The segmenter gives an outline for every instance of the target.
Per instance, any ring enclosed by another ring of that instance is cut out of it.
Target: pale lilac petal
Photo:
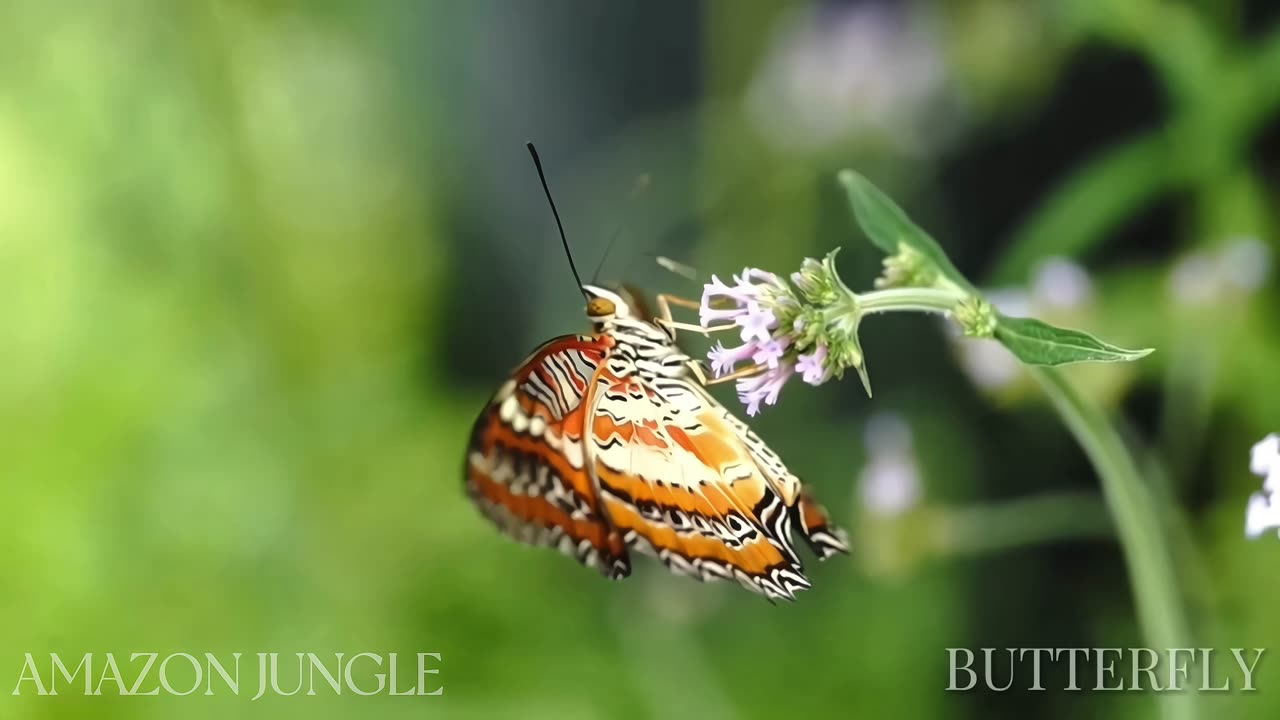
[[[704,325],[708,324],[708,319],[731,319],[741,313],[744,304],[755,296],[751,293],[743,292],[740,288],[728,286],[713,275],[711,281],[705,284],[700,306],[700,313]],[[727,309],[715,309],[710,306],[718,297],[732,301],[739,307]]]
[[[785,338],[780,339],[774,338],[757,346],[756,350],[752,355],[752,361],[759,365],[764,365],[771,369],[777,367],[779,362],[782,358],[790,343],[789,339]]]
[[[783,281],[774,273],[755,268],[746,268],[740,279],[756,283],[763,282],[771,284],[777,287],[784,287]]]
[[[789,364],[779,364],[778,367],[752,377],[739,380],[737,384],[737,389],[740,400],[747,405],[747,411],[749,415],[756,415],[762,402],[768,405],[776,404],[780,392],[785,383],[794,373],[794,368]]]
[[[793,375],[794,371],[793,367],[789,365],[780,365],[776,370],[769,372],[772,377],[767,387],[765,403],[769,405],[774,405],[777,401],[781,390],[788,379]]]
[[[699,317],[700,323],[703,327],[711,327],[718,321],[723,321],[736,322],[738,318],[743,316],[747,310],[741,307],[724,309],[701,308]]]
[[[757,349],[755,344],[747,344],[731,348],[726,348],[720,343],[708,353],[713,374],[717,377],[721,377],[733,371],[738,363],[745,362],[751,359]]]
[[[796,371],[801,373],[803,381],[811,385],[820,385],[830,378],[830,374],[824,363],[828,354],[826,345],[819,344],[812,353],[799,355],[796,364]]]
[[[772,329],[777,326],[777,320],[772,312],[762,307],[759,303],[752,301],[747,304],[747,313],[736,318],[736,322],[743,328],[741,335],[743,342],[757,341],[763,343],[770,339]]]

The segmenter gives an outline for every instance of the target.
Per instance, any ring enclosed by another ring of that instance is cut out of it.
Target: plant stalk
[[[1064,540],[1115,539],[1115,530],[1102,499],[1095,493],[1050,493],[993,503],[948,507],[939,510],[932,541],[937,551],[953,555],[975,555]]]
[[[1130,578],[1140,627],[1146,640],[1157,650],[1188,646],[1190,635],[1186,618],[1180,602],[1170,543],[1158,512],[1159,505],[1140,475],[1136,464],[1117,431],[1097,406],[1078,393],[1059,370],[1050,367],[1028,366],[1029,370],[1045,391],[1053,405],[1088,457],[1100,477],[1104,497],[1112,515]],[[1192,692],[1160,694],[1165,717],[1188,720],[1195,716],[1195,697]]]
[[[856,295],[857,310],[863,315],[899,311],[913,311],[948,315],[965,296],[955,291],[944,289],[911,287],[876,290]]]

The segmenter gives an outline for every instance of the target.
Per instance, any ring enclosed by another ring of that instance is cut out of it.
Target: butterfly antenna
[[[569,265],[578,286],[585,296],[589,299],[576,267],[558,211],[551,194],[538,153],[532,142],[527,142],[526,144],[535,165],[544,192],[552,211]]]
[[[597,284],[600,272],[604,265],[627,223],[627,219],[618,222],[606,244],[604,252],[593,271],[592,278],[593,284]],[[629,199],[634,200],[644,193],[649,187],[652,178],[647,174],[640,174],[636,179]]]

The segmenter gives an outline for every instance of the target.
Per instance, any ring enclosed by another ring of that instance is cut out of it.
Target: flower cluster
[[[717,377],[727,376],[744,366],[757,371],[737,381],[737,392],[749,415],[758,414],[761,404],[774,405],[784,384],[797,373],[807,384],[820,385],[850,367],[862,368],[862,354],[857,339],[856,298],[835,276],[832,253],[824,262],[806,258],[800,271],[792,274],[790,283],[770,272],[749,268],[734,277],[732,286],[715,277],[705,285],[700,308],[700,325],[709,330],[739,329],[742,345],[727,347],[720,343],[708,353],[712,373]]]
[[[1250,538],[1257,538],[1269,530],[1280,530],[1280,499],[1276,496],[1280,491],[1280,433],[1272,433],[1252,447],[1250,469],[1254,474],[1264,477],[1263,490],[1251,496],[1246,513],[1246,535]]]

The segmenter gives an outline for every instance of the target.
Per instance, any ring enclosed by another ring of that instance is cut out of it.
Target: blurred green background
[[[1249,445],[1280,426],[1280,323],[1272,274],[1280,183],[1280,8],[1267,0],[1210,2],[969,0],[945,3],[517,2],[12,2],[0,16],[0,718],[446,717],[450,718],[1155,717],[1150,693],[947,693],[947,647],[1126,647],[1140,645],[1129,583],[1091,467],[1034,388],[998,350],[957,343],[936,320],[896,316],[868,321],[863,338],[876,397],[867,400],[857,382],[792,388],[753,424],[853,533],[855,555],[809,566],[815,589],[777,608],[736,588],[675,578],[644,557],[629,580],[611,584],[552,552],[518,546],[499,536],[462,496],[461,465],[471,421],[506,373],[543,339],[587,327],[523,142],[538,142],[580,266],[589,273],[618,233],[599,278],[696,296],[698,288],[652,262],[660,254],[722,276],[750,265],[783,272],[841,245],[841,270],[853,288],[871,287],[880,258],[856,230],[833,173],[854,166],[901,202],[973,279],[1050,320],[1158,352],[1134,366],[1072,369],[1071,377],[1114,412],[1161,498],[1197,646],[1280,648],[1280,541],[1243,539]],[[106,653],[441,652],[441,697],[158,697],[11,696],[24,655]],[[1201,713],[1255,719],[1280,713],[1280,668],[1262,659],[1258,693],[1203,696]]]

